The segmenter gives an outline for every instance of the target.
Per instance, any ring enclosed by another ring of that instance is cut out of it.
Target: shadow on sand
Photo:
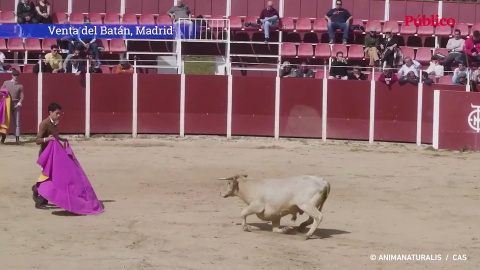
[[[335,235],[346,234],[350,234],[351,232],[341,230],[333,229],[328,229],[318,227],[310,239],[325,238],[330,238]],[[249,223],[247,224],[251,226],[257,228],[261,231],[265,231],[272,232],[272,228],[271,224],[267,223]],[[292,228],[292,229],[285,233],[285,234],[290,235],[304,235],[308,232],[309,228],[309,227],[301,231],[298,230],[298,226],[296,226]],[[241,225],[239,222],[237,225]]]
[[[61,216],[85,216],[83,215],[79,215],[65,210],[61,210],[59,211],[54,211],[53,210],[52,215]],[[117,202],[114,200],[100,200],[101,205],[104,210],[106,209],[105,207],[105,203]],[[52,207],[47,208],[49,209],[61,209],[61,208],[54,206]],[[49,205],[50,207],[50,204]]]

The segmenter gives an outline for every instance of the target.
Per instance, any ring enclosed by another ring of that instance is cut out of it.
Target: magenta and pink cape
[[[65,147],[57,140],[52,140],[48,145],[39,158],[37,162],[43,169],[37,184],[39,194],[52,203],[70,212],[81,215],[93,215],[103,213],[104,210],[93,189],[87,177],[75,156],[68,142],[65,142]]]

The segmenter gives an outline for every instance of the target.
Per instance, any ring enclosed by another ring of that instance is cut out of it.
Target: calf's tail
[[[326,186],[322,189],[322,198],[319,206],[319,210],[321,213],[324,204],[328,197],[330,192],[330,186],[329,182],[326,182]]]

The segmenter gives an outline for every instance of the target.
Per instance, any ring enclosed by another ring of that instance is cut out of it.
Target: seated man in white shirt
[[[419,78],[419,72],[418,72],[421,67],[421,65],[418,61],[414,60],[409,57],[404,58],[405,64],[400,68],[399,73],[400,77],[406,77],[406,76],[411,70],[417,78],[418,76]]]
[[[5,73],[6,71],[5,72],[4,68],[5,62],[4,64],[5,54],[4,56],[3,52],[0,51],[0,73]]]
[[[439,63],[439,59],[436,55],[432,56],[430,63],[430,66],[427,68],[426,73],[429,75],[435,75],[436,81],[438,83],[440,77],[443,76],[444,76],[444,66],[440,64]]]

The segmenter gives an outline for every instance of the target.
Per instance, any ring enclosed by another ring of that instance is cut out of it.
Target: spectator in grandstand
[[[297,77],[304,78],[314,78],[314,74],[313,70],[308,68],[307,65],[306,61],[302,61],[302,62],[299,67],[300,68],[296,70],[297,76]]]
[[[98,46],[96,42],[96,38],[83,38],[77,37],[79,38],[70,41],[68,47],[70,55],[74,50],[78,48],[79,50],[89,52],[90,50],[94,54],[97,61],[101,64],[99,57],[99,51]],[[84,23],[86,24],[90,24],[90,20],[89,18],[85,18]]]
[[[475,30],[470,38],[469,38],[465,41],[465,45],[463,49],[463,53],[464,52],[466,56],[463,57],[464,62],[467,63],[476,62],[480,62],[480,54],[479,56],[480,48],[480,32],[477,30]]]
[[[167,13],[178,27],[180,23],[187,25],[189,25],[188,27],[189,35],[188,33],[189,38],[192,34],[193,30],[193,22],[190,20],[186,20],[190,18],[191,11],[189,9],[184,3],[183,5],[183,0],[177,0],[177,5],[168,10]],[[178,31],[178,33],[180,36],[183,31]],[[185,19],[180,21],[179,19]],[[188,28],[182,28],[184,30]],[[177,29],[180,30],[182,29]]]
[[[12,79],[4,82],[0,89],[6,88],[8,91],[11,98],[11,114],[14,119],[14,126],[15,124],[14,134],[16,138],[16,144],[19,145],[20,129],[20,109],[22,105],[24,97],[24,92],[23,85],[18,81],[18,77],[20,73],[17,69],[12,69]],[[5,138],[3,135],[1,142],[3,145]]]
[[[467,85],[468,81],[467,76],[467,72],[463,71],[462,71],[458,73],[456,77],[455,75],[455,81],[451,84],[456,85]]]
[[[328,32],[330,40],[330,44],[334,44],[335,32],[337,28],[343,30],[343,44],[347,44],[348,37],[349,33],[349,26],[352,16],[347,9],[342,8],[342,0],[336,0],[336,8],[332,9],[328,11],[325,17],[327,21]]]
[[[347,64],[348,66],[347,60],[343,57],[343,53],[339,50],[336,54],[336,60],[332,61],[331,66],[329,79],[338,79],[347,80],[348,78],[347,73],[348,75],[347,68]]]
[[[361,67],[359,66],[355,66],[353,69],[352,73],[347,74],[348,80],[367,80],[367,76],[365,74],[361,72]]]
[[[427,75],[435,75],[436,81],[437,83],[441,76],[444,76],[444,66],[439,63],[439,59],[438,56],[434,55],[431,58],[430,64],[426,71]]]
[[[419,74],[418,71],[421,67],[421,65],[418,61],[414,60],[410,57],[406,57],[405,60],[405,64],[401,67],[399,71],[399,75],[402,77],[405,77],[409,72],[413,72],[417,79]]]
[[[51,52],[45,55],[44,64],[45,64],[45,68],[44,70],[42,66],[42,71],[45,70],[44,72],[58,73],[63,71],[63,59],[59,52],[59,47],[56,45],[52,45],[51,48]]]
[[[459,82],[459,74],[464,73],[466,74],[469,73],[467,68],[463,61],[459,61],[458,63],[457,61],[458,66],[454,71],[452,79],[452,84],[458,84]]]
[[[428,85],[430,85],[434,82],[433,81],[430,77],[429,79],[429,75],[426,71],[422,71],[422,83],[424,83]]]
[[[122,59],[119,64],[117,68],[117,73],[134,73],[134,70],[133,66],[129,63],[127,59]]]
[[[66,73],[73,73],[78,76],[85,72],[85,59],[81,59],[80,56],[73,56],[68,62],[67,66],[65,70]]]
[[[71,67],[71,61],[74,59],[80,59],[81,57],[81,50],[79,48],[75,48],[77,49],[74,49],[73,54],[69,54],[65,59],[63,62],[63,70],[65,70],[65,72],[70,65]],[[70,71],[69,73],[71,73]]]
[[[364,43],[365,48],[364,52],[369,58],[369,66],[373,67],[377,65],[379,60],[378,50],[380,43],[380,37],[376,35],[376,27],[372,26],[369,30],[370,30],[369,35],[366,35],[365,40],[365,45]]]
[[[385,29],[385,38],[380,45],[380,47],[382,55],[382,61],[388,65],[393,67],[394,63],[395,53],[398,47],[398,41],[397,37],[392,35],[392,31],[390,28],[386,28],[388,29]]]
[[[264,28],[265,42],[269,42],[269,39],[270,27],[275,27],[278,25],[279,19],[279,13],[273,6],[273,1],[268,1],[267,4],[267,8],[263,9],[260,15],[259,19]]]
[[[465,40],[461,38],[461,32],[459,29],[455,29],[454,33],[454,37],[448,40],[446,47],[449,52],[449,53],[444,60],[445,71],[451,71],[451,65],[453,61],[457,62],[461,60],[464,56],[462,52],[465,44]]]
[[[6,71],[4,69],[5,64],[4,61],[5,57],[4,53],[0,51],[0,73],[5,73]]]
[[[50,14],[51,9],[49,1],[41,0],[37,2],[36,8],[37,16],[37,20],[39,23],[48,24],[52,24],[51,13]]]
[[[89,73],[103,73],[102,69],[100,68],[100,64],[94,59],[94,55],[90,54],[86,57],[90,60]]]
[[[409,71],[406,75],[399,78],[399,84],[402,85],[407,84],[405,83],[410,83],[414,85],[418,85],[419,81],[419,77],[416,75],[414,71]]]
[[[379,75],[378,81],[382,82],[389,86],[390,86],[398,80],[397,74],[393,73],[393,69],[392,67],[387,65],[387,66],[384,67],[383,72],[380,76]]]
[[[471,79],[470,77],[471,82],[473,82],[478,85],[479,83],[480,85],[480,67],[478,67],[471,75]]]
[[[284,61],[284,62],[281,66],[279,72],[279,76],[280,78],[291,77],[297,77],[298,74],[297,74],[296,70],[292,67],[290,62],[288,61]]]
[[[17,21],[19,24],[32,23],[36,24],[38,21],[36,17],[35,8],[35,7],[34,3],[29,0],[22,0],[18,3],[17,8]]]

